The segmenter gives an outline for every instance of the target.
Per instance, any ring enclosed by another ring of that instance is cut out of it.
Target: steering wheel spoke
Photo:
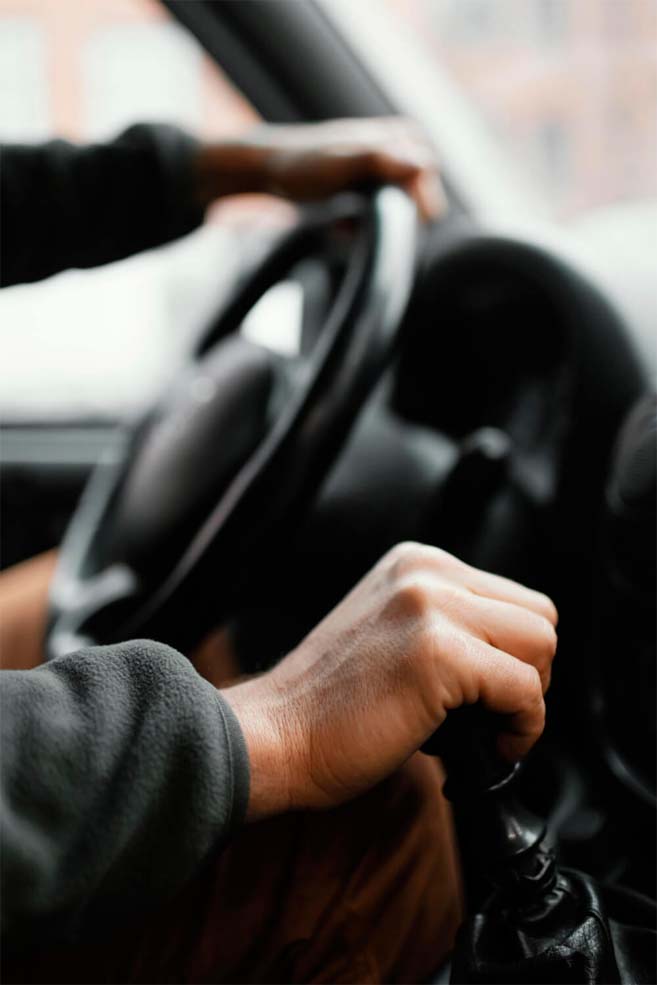
[[[190,366],[133,433],[124,458],[109,479],[92,478],[83,506],[74,518],[62,550],[52,592],[48,651],[51,656],[64,652],[73,639],[104,643],[137,635],[157,635],[183,648],[228,614],[249,574],[285,535],[325,478],[392,351],[414,283],[417,224],[415,205],[401,189],[386,186],[366,196],[348,196],[308,211],[300,225],[282,238],[247,277],[243,279],[198,346]],[[312,348],[287,361],[239,335],[240,326],[253,306],[298,263],[313,255],[332,257],[336,234],[343,239],[348,228],[350,247],[346,269]]]

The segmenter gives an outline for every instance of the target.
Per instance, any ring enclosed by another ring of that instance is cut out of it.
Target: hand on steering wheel
[[[47,646],[50,657],[89,644],[150,635],[186,649],[232,610],[245,578],[284,547],[287,533],[325,477],[392,351],[414,282],[418,214],[412,200],[399,188],[386,186],[376,192],[319,206],[274,248],[255,271],[243,281],[201,343],[192,362],[175,385],[130,435],[121,461],[100,467],[90,483],[63,545],[51,595],[51,615]],[[346,219],[355,230],[344,275],[312,352],[284,363],[237,334],[242,322],[259,298],[306,256],[323,256]]]

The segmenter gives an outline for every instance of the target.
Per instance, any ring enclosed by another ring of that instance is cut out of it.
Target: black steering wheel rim
[[[219,495],[172,569],[150,581],[119,557],[100,563],[102,531],[110,522],[125,481],[153,429],[150,415],[127,439],[125,452],[118,462],[101,464],[89,483],[63,543],[51,592],[46,651],[51,658],[84,645],[112,642],[137,636],[157,636],[184,649],[208,628],[211,608],[215,626],[227,615],[248,569],[271,557],[273,540],[280,539],[289,520],[310,500],[338,454],[363,403],[377,381],[393,349],[414,282],[418,222],[414,202],[399,188],[386,186],[366,196],[347,197],[315,209],[265,257],[257,269],[241,284],[196,349],[195,360],[199,364],[236,330],[257,300],[297,262],[316,248],[328,226],[344,220],[359,221],[352,258],[312,356],[275,423]],[[199,590],[200,584],[212,584],[212,603]]]

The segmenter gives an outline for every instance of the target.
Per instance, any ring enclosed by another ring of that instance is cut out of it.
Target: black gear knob
[[[469,707],[452,712],[424,750],[442,756],[447,772],[445,791],[453,805],[466,885],[466,919],[458,935],[452,961],[451,983],[481,983],[575,985],[647,985],[655,981],[656,912],[654,902],[619,887],[600,887],[586,874],[558,868],[545,823],[523,808],[513,793],[518,767],[501,764],[495,753],[495,722],[480,707]]]
[[[477,705],[450,711],[445,722],[423,747],[423,751],[441,757],[447,773],[445,793],[453,805],[465,881],[468,907],[475,907],[494,889],[508,889],[519,899],[526,900],[548,890],[554,880],[554,859],[545,842],[546,830],[544,822],[526,809],[518,800],[514,791],[516,777],[521,765],[506,762],[497,755],[496,746],[499,723],[495,717]]]

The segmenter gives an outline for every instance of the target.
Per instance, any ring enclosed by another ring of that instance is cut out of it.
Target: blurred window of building
[[[433,22],[442,36],[457,44],[476,44],[482,40],[491,41],[499,31],[500,25],[499,10],[487,0],[446,0],[446,3],[435,4]]]
[[[177,124],[197,133],[203,126],[203,55],[196,43],[175,24],[156,21],[152,23],[112,25],[94,32],[84,48],[81,66],[85,132],[90,139],[107,139],[135,120],[154,119]]]
[[[46,54],[46,41],[42,27],[34,17],[10,15],[2,19],[0,34],[0,117],[3,139],[17,141],[29,141],[45,138],[49,132],[49,117]]]
[[[544,44],[548,45],[562,43],[568,35],[572,4],[571,0],[539,0],[535,7],[536,37],[539,45]]]
[[[254,239],[282,221],[273,199],[230,199],[214,210],[203,228],[175,244],[93,270],[66,272],[44,281],[0,291],[0,414],[4,420],[114,419],[146,406],[175,372],[198,334],[221,302]],[[10,141],[40,141],[56,136],[81,142],[108,139],[133,122],[165,121],[178,124],[198,135],[209,138],[242,132],[259,121],[255,111],[195,40],[157,0],[0,0],[0,138]]]
[[[625,0],[600,0],[604,25],[609,36],[617,43],[631,37],[635,29],[634,21],[635,13],[632,3]]]
[[[571,164],[570,135],[568,127],[561,119],[546,119],[541,122],[538,129],[540,166],[544,169],[545,178],[549,185],[559,190],[569,182],[571,175]]]
[[[566,219],[618,204],[654,199],[657,194],[657,5],[654,0],[384,0],[393,13],[406,21],[417,42],[458,85],[506,152],[528,174],[555,218]]]

